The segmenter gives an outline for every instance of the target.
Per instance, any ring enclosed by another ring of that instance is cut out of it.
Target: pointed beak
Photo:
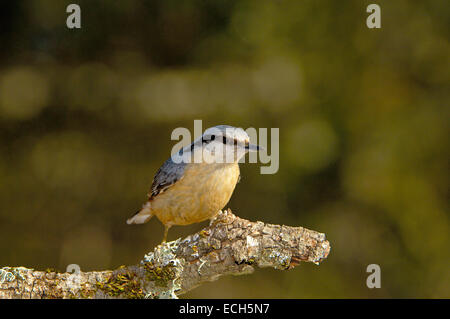
[[[264,150],[264,148],[260,146],[252,144],[246,144],[245,148],[249,151],[254,152],[261,151],[259,150]]]

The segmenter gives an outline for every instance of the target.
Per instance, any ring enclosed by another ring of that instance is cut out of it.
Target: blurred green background
[[[66,26],[66,6],[74,1],[31,0],[3,2],[0,19],[0,265],[66,269],[67,264],[79,264],[82,270],[104,269],[137,262],[161,240],[164,227],[155,219],[142,226],[128,226],[125,222],[144,202],[154,174],[176,142],[169,139],[173,129],[180,126],[193,130],[193,119],[202,119],[204,128],[224,123],[241,127],[280,127],[280,169],[276,175],[260,175],[259,164],[241,164],[242,178],[228,206],[240,217],[278,224],[299,225],[326,233],[333,249],[322,265],[304,264],[290,271],[259,269],[251,276],[225,277],[182,296],[193,298],[239,297],[286,298],[357,298],[450,297],[449,199],[449,160],[450,6],[448,1],[375,1],[381,8],[382,29],[366,28],[366,6],[374,1],[277,1],[245,0],[75,1],[81,6],[82,29],[69,30]],[[366,266],[373,263],[381,265],[382,289],[366,288]],[[171,240],[200,230],[206,223],[172,228],[168,236]]]

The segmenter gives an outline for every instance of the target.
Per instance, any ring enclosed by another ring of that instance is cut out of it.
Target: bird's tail
[[[127,224],[141,224],[145,223],[149,221],[153,215],[151,211],[151,204],[152,203],[148,202],[147,203],[143,205],[142,209],[140,210],[130,218],[127,220]]]

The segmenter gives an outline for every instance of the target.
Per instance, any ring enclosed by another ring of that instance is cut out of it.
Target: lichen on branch
[[[224,275],[241,275],[253,273],[255,267],[270,267],[286,271],[296,266],[302,261],[318,264],[329,255],[330,245],[324,234],[301,227],[295,227],[266,224],[262,222],[253,222],[237,217],[230,210],[219,213],[209,225],[199,232],[182,239],[159,245],[151,252],[147,254],[139,264],[130,266],[122,266],[115,270],[69,273],[60,273],[52,271],[38,271],[22,267],[4,267],[0,269],[0,298],[174,298],[193,289],[205,282],[213,281]]]

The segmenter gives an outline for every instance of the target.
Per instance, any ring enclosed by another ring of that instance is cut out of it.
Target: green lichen
[[[276,269],[280,269],[284,270],[289,268],[291,257],[290,255],[283,252],[279,250],[275,249],[268,248],[263,251],[260,262],[259,261],[260,266],[270,265],[274,267]]]
[[[79,293],[80,298],[87,299],[93,298],[95,295],[96,290],[91,288],[85,283],[81,286]]]
[[[11,282],[17,279],[18,280],[25,280],[25,273],[31,270],[33,270],[24,267],[18,266],[20,267],[11,267],[5,266],[7,267],[0,268],[0,283],[2,283],[5,281]]]
[[[181,289],[179,278],[183,270],[184,259],[178,258],[177,255],[177,250],[179,249],[180,239],[157,246],[153,251],[144,256],[141,265],[144,270],[144,275],[147,283],[144,290],[149,291],[145,298],[155,298],[162,299],[169,298],[173,299],[177,298],[175,292]]]
[[[208,231],[204,230],[203,230],[199,232],[200,237],[205,238],[209,236],[210,235]]]
[[[249,265],[253,265],[255,263],[255,259],[253,258],[249,258],[251,259],[248,259],[245,263]]]
[[[46,270],[45,268],[45,273],[58,273],[61,271],[56,270],[58,269],[52,268],[47,268]]]
[[[129,299],[141,299],[145,297],[144,293],[137,277],[134,273],[125,270],[111,275],[106,282],[97,282],[96,285],[98,289],[102,291],[109,296],[114,297],[121,297]]]
[[[155,282],[155,286],[162,287],[168,287],[171,282],[176,279],[176,275],[175,267],[169,264],[163,267],[157,266],[150,262],[147,262],[142,265],[146,271],[146,276],[147,280]]]
[[[58,287],[58,281],[56,280],[49,280],[48,282],[47,280],[47,285],[48,289],[45,290],[44,294],[45,298],[50,299],[62,299],[66,297],[71,298],[76,297],[73,293],[69,292],[64,293],[66,292],[60,287]]]

